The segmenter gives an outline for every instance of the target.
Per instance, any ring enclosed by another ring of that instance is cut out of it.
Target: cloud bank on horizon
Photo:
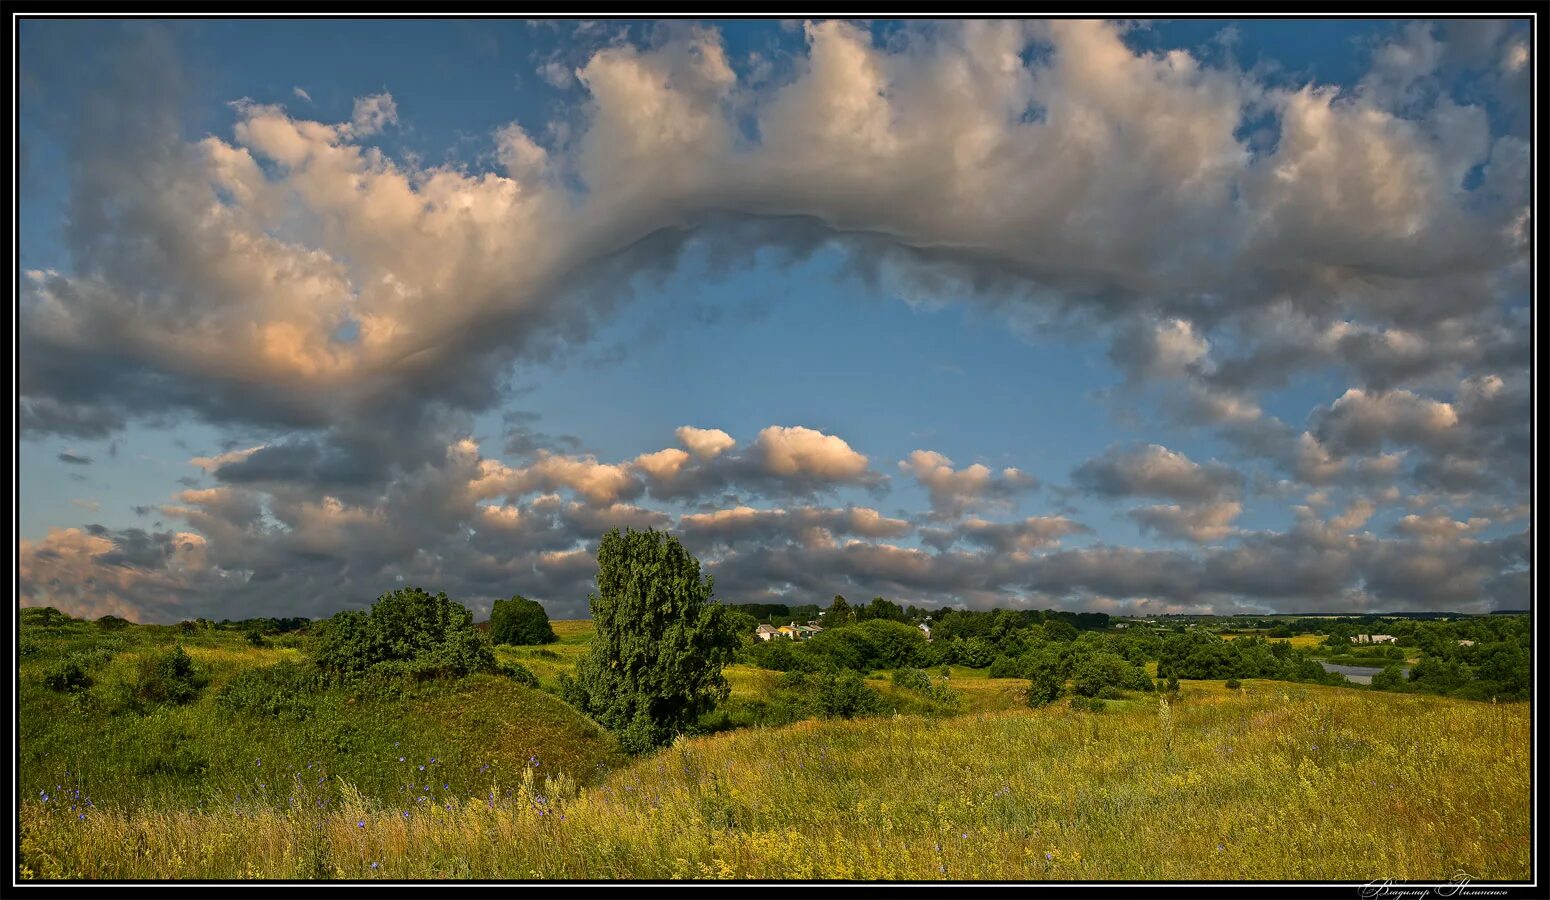
[[[1531,235],[1528,30],[1510,22],[1401,23],[1371,49],[1368,72],[1351,85],[1288,82],[1271,67],[1133,47],[1129,24],[1084,21],[916,23],[881,34],[850,22],[806,22],[784,56],[734,54],[716,28],[679,23],[633,37],[592,35],[540,67],[543,82],[572,98],[550,122],[509,122],[489,134],[483,165],[432,164],[381,142],[415,117],[388,89],[354,98],[343,121],[313,120],[324,86],[278,89],[291,105],[232,97],[225,131],[184,137],[176,45],[153,31],[124,51],[143,78],[104,86],[56,132],[68,181],[59,225],[66,264],[22,274],[17,343],[21,450],[79,475],[110,461],[74,447],[195,422],[230,436],[220,451],[193,453],[149,527],[84,524],[21,537],[17,550],[20,603],[144,621],[333,613],[404,583],[445,591],[477,609],[518,591],[563,616],[585,615],[598,535],[614,526],[667,528],[685,538],[729,601],[818,602],[836,593],[917,603],[1082,608],[1114,613],[1525,609],[1531,604]],[[1079,465],[1036,471],[990,432],[974,461],[929,444],[876,450],[864,431],[768,416],[758,430],[734,434],[703,420],[658,422],[664,440],[609,459],[514,423],[503,447],[475,439],[474,418],[514,407],[511,371],[575,354],[629,302],[640,275],[666,277],[694,252],[733,268],[770,251],[790,261],[838,251],[860,284],[922,306],[968,305],[1020,334],[1057,330],[1105,343],[1116,381],[1098,393],[1121,420],[1152,414],[1160,425],[1114,433]],[[1164,434],[1202,435],[1223,449],[1206,459],[1166,445]],[[1291,517],[1280,530],[1245,521],[1256,506]]]

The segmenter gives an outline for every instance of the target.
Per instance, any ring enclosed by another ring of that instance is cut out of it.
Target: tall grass
[[[342,784],[338,806],[230,802],[198,809],[116,805],[71,810],[70,798],[26,796],[21,810],[23,875],[38,878],[401,878],[1198,879],[1445,879],[1461,869],[1477,879],[1523,879],[1529,875],[1529,707],[1250,680],[1241,691],[1189,682],[1164,715],[1154,697],[1109,703],[1103,713],[1078,712],[1066,705],[976,713],[947,719],[908,716],[751,729],[686,740],[585,787],[530,766],[491,777],[488,786],[434,803],[401,804],[361,795]]]

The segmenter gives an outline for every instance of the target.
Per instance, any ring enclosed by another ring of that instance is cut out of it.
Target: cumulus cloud
[[[1198,464],[1182,453],[1154,444],[1144,446],[1112,447],[1101,456],[1083,463],[1072,472],[1073,482],[1081,488],[1096,495],[1107,497],[1151,496],[1186,501],[1209,501],[1236,495],[1242,488],[1242,476],[1229,466],[1217,463]]]
[[[1204,503],[1187,507],[1175,504],[1152,506],[1131,510],[1129,514],[1143,529],[1167,538],[1202,543],[1221,540],[1234,532],[1233,523],[1241,513],[1243,505],[1234,501]]]
[[[1014,495],[1034,489],[1038,483],[1035,478],[1013,467],[1007,467],[996,473],[983,464],[976,463],[955,471],[951,459],[938,452],[917,449],[898,465],[900,470],[914,476],[917,481],[927,488],[933,514],[939,516],[956,517],[968,509],[987,504],[1004,506]]]
[[[1413,23],[1374,47],[1369,75],[1349,90],[1206,62],[1187,50],[1139,51],[1116,23],[1065,20],[908,24],[882,39],[855,22],[804,23],[801,50],[745,79],[715,28],[668,28],[647,40],[612,39],[574,64],[550,60],[540,74],[578,99],[564,120],[503,124],[482,166],[431,165],[369,145],[401,116],[389,91],[357,99],[347,121],[325,121],[248,99],[231,103],[229,126],[185,140],[187,82],[162,31],[104,64],[103,90],[52,125],[70,180],[63,240],[70,265],[25,273],[18,295],[18,419],[23,438],[107,439],[131,424],[197,420],[245,438],[193,461],[217,486],[190,488],[160,511],[188,531],[66,529],[20,544],[22,600],[148,618],[328,610],[414,578],[478,599],[522,590],[579,613],[590,573],[589,544],[610,522],[679,527],[715,555],[718,582],[739,597],[832,595],[838,584],[921,602],[1111,604],[1124,608],[1522,608],[1528,534],[1500,537],[1500,524],[1415,512],[1381,537],[1359,530],[1383,503],[1419,487],[1464,510],[1520,506],[1531,483],[1529,251],[1528,35],[1515,23]],[[573,437],[511,427],[504,462],[464,438],[474,414],[498,407],[513,364],[549,358],[584,340],[627,294],[634,274],[671,269],[691,241],[730,261],[770,246],[790,258],[837,247],[853,272],[917,303],[978,302],[1023,330],[1055,325],[1107,340],[1125,394],[1227,439],[1242,466],[1196,461],[1158,444],[1116,446],[1075,469],[1072,482],[1095,497],[1163,500],[1129,511],[1138,527],[1194,548],[1055,547],[1081,527],[1062,517],[991,521],[1037,483],[1031,475],[915,450],[899,467],[928,491],[932,528],[826,496],[854,489],[887,493],[867,438],[773,424],[742,444],[721,429],[678,428],[677,443],[603,461]],[[1246,470],[1276,467],[1291,485],[1367,496],[1328,520],[1307,512],[1284,534],[1239,530]],[[1259,396],[1318,370],[1345,379],[1301,424],[1270,415]]]

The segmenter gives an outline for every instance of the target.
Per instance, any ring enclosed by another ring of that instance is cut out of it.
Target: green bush
[[[62,693],[72,693],[86,690],[92,686],[93,680],[80,663],[72,659],[67,659],[49,670],[44,676],[44,684],[51,690]]]
[[[1104,711],[1106,705],[1104,700],[1096,697],[1090,697],[1078,695],[1071,698],[1070,704],[1073,709],[1078,710],[1092,712],[1100,712]]]
[[[1241,688],[1241,682],[1235,678],[1228,678],[1225,683],[1225,687],[1230,690],[1235,690]]]
[[[303,717],[309,706],[309,698],[326,687],[324,679],[315,668],[289,661],[283,661],[274,665],[243,670],[229,682],[217,697],[217,702],[228,708],[258,715],[274,717],[289,714]]]
[[[256,629],[245,631],[245,638],[249,644],[255,647],[264,648],[270,646],[270,641],[262,632]]]
[[[921,692],[929,691],[932,686],[929,676],[922,670],[911,668],[904,668],[893,671],[892,680],[894,685],[903,689]]]
[[[1072,675],[1072,688],[1075,693],[1089,697],[1096,696],[1106,688],[1121,690],[1149,690],[1150,679],[1142,668],[1135,665],[1123,657],[1107,651],[1099,651],[1088,655],[1075,665]]]
[[[128,620],[112,615],[104,615],[96,620],[97,627],[103,630],[118,630],[126,627],[131,624]]]
[[[539,683],[537,678],[530,670],[518,663],[509,663],[498,666],[497,673],[529,687],[537,687]]]
[[[206,682],[196,671],[191,659],[180,645],[169,652],[151,654],[142,658],[133,687],[134,698],[143,703],[185,704],[195,700]]]
[[[442,676],[458,676],[495,669],[495,660],[489,638],[474,628],[470,611],[441,593],[433,596],[414,586],[381,595],[369,611],[344,611],[318,624],[313,642],[313,656],[320,668],[343,677],[355,677],[380,664],[393,664],[390,676],[404,676],[420,679]]]
[[[866,685],[860,676],[854,672],[847,671],[839,673],[823,673],[814,677],[813,685],[818,711],[826,717],[850,718],[861,715],[874,714],[883,710],[883,701],[878,693]]]
[[[540,603],[515,595],[508,600],[496,600],[492,609],[489,632],[491,640],[496,644],[517,645],[533,645],[557,642],[558,637],[553,630],[546,612]]]

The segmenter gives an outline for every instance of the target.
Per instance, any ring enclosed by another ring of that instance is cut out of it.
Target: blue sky
[[[520,591],[563,615],[584,614],[589,548],[610,523],[681,531],[731,601],[881,594],[923,604],[1055,606],[1116,612],[1526,607],[1529,349],[1525,271],[1527,30],[1524,22],[1190,20],[1148,23],[281,21],[22,22],[19,405],[21,602],[146,619],[331,613],[411,579],[480,607]],[[680,427],[723,431],[702,452]]]

